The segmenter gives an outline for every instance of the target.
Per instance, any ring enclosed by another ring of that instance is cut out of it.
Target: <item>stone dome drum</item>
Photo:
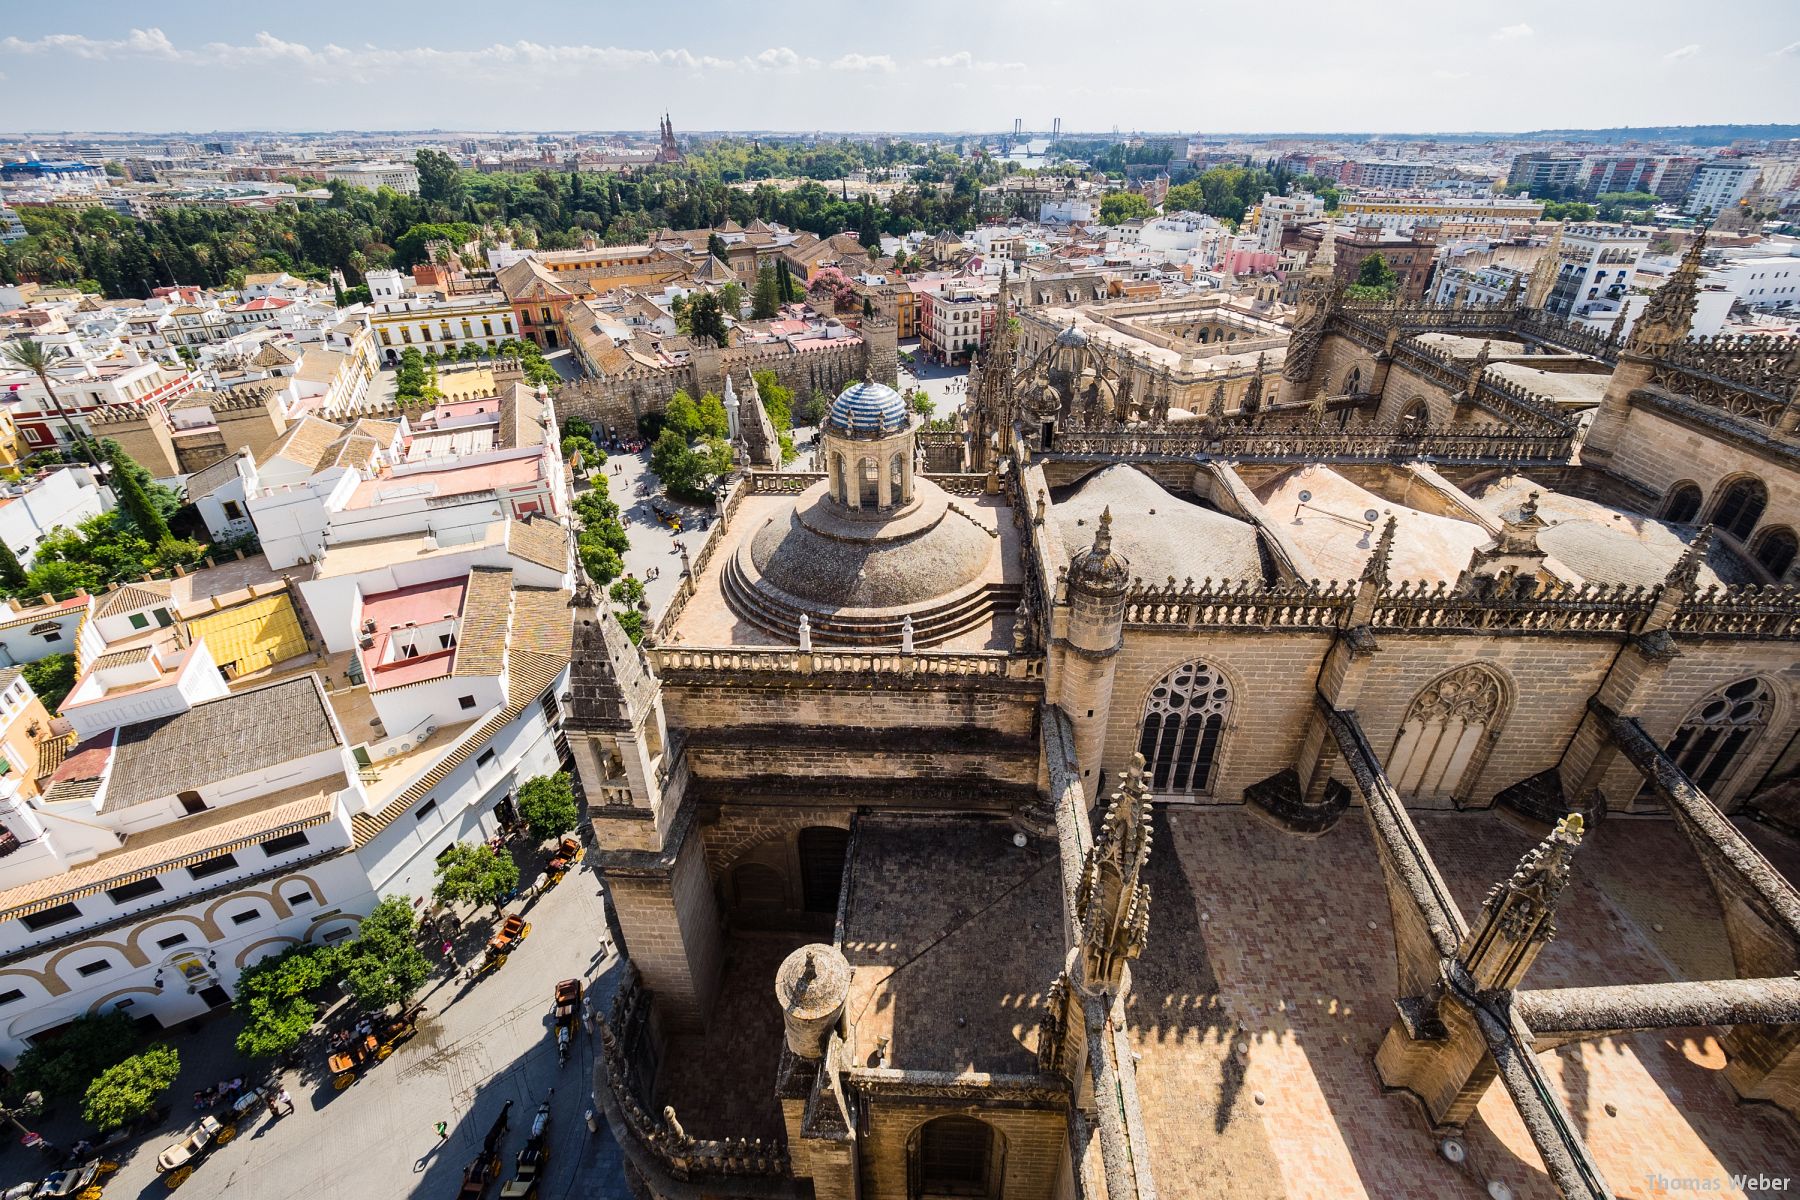
[[[832,403],[822,423],[824,430],[828,433],[850,438],[871,439],[888,437],[906,430],[911,422],[904,398],[893,388],[877,382],[865,382],[845,389]]]

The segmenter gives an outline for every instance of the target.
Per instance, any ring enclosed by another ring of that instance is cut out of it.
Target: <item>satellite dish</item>
[[[1313,496],[1310,490],[1301,490],[1298,494],[1298,498],[1301,503],[1307,503],[1311,501]]]
[[[1369,509],[1364,512],[1364,521],[1374,523],[1379,519],[1380,514],[1377,510]]]

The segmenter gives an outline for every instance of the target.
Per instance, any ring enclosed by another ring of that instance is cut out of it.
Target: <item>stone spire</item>
[[[1385,588],[1389,581],[1389,572],[1394,541],[1397,529],[1397,518],[1389,514],[1373,552],[1365,565],[1360,577],[1361,581],[1374,584],[1379,588]]]
[[[1071,586],[1096,594],[1122,593],[1129,580],[1129,568],[1125,559],[1114,551],[1111,532],[1112,520],[1109,505],[1101,515],[1091,547],[1076,554],[1071,561],[1068,573],[1068,580]]]
[[[1702,527],[1671,568],[1662,585],[1656,592],[1654,602],[1639,628],[1640,642],[1645,645],[1657,645],[1650,638],[1667,630],[1681,606],[1693,595],[1698,586],[1699,570],[1706,560],[1714,530],[1711,524]]]
[[[1225,412],[1225,382],[1222,377],[1217,383],[1209,402],[1208,415],[1216,420],[1224,418]]]
[[[1472,396],[1478,387],[1489,363],[1491,354],[1491,341],[1484,340],[1475,357],[1471,361],[1466,378],[1465,392]]]
[[[1562,819],[1544,840],[1525,854],[1509,878],[1495,885],[1486,896],[1480,916],[1466,936],[1458,955],[1480,992],[1516,987],[1539,949],[1556,935],[1555,907],[1570,878],[1572,855],[1581,843],[1585,826],[1581,814],[1570,814]]]
[[[1240,412],[1253,415],[1260,411],[1263,386],[1263,372],[1265,360],[1264,354],[1259,353],[1255,366],[1253,377],[1247,388],[1240,406]]]
[[[1388,586],[1393,545],[1397,526],[1397,518],[1390,514],[1374,548],[1361,573],[1353,600],[1349,619],[1352,629],[1365,628],[1370,621],[1377,598]]]
[[[1151,887],[1143,877],[1151,847],[1150,790],[1143,756],[1137,753],[1110,800],[1094,842],[1085,857],[1077,894],[1077,915],[1081,928],[1084,990],[1091,994],[1119,992],[1126,963],[1140,955],[1147,941]]]
[[[1335,222],[1327,220],[1321,239],[1320,246],[1312,262],[1308,264],[1307,274],[1311,276],[1329,278],[1334,272],[1336,257],[1335,245],[1336,229]]]
[[[1558,222],[1546,247],[1533,266],[1525,294],[1525,308],[1532,310],[1541,310],[1547,301],[1556,277],[1563,234],[1563,224]]]
[[[1628,307],[1622,303],[1607,336],[1607,344],[1616,346],[1624,336],[1628,313]]]
[[[1688,337],[1697,303],[1702,255],[1705,245],[1706,227],[1700,224],[1681,263],[1666,282],[1651,297],[1633,327],[1628,347],[1636,353],[1656,358]]]

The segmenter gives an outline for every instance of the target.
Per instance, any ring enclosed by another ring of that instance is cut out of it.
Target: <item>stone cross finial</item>
[[[812,648],[812,642],[809,616],[803,612],[799,619],[798,631],[799,649],[803,652],[810,652]]]
[[[1084,990],[1090,993],[1118,993],[1126,963],[1140,955],[1147,941],[1151,887],[1143,878],[1151,846],[1150,787],[1142,754],[1137,754],[1111,797],[1094,842],[1086,854],[1077,894],[1077,914],[1081,929]]]

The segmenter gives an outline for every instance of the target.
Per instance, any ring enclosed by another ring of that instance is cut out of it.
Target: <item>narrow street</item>
[[[587,1131],[598,1039],[590,1030],[578,1034],[569,1062],[558,1068],[550,1014],[554,984],[565,977],[582,978],[598,1021],[610,1005],[618,961],[601,941],[605,923],[599,883],[584,861],[537,901],[511,906],[530,920],[531,932],[503,966],[471,982],[439,970],[420,995],[427,1009],[418,1034],[340,1093],[332,1088],[321,1039],[308,1039],[300,1067],[280,1076],[296,1105],[293,1114],[272,1120],[263,1109],[241,1122],[238,1138],[207,1156],[177,1194],[186,1200],[241,1196],[264,1200],[361,1200],[366,1197],[452,1197],[504,1103],[512,1101],[499,1183],[510,1178],[540,1102],[551,1098],[550,1151],[540,1194],[546,1200],[625,1198],[621,1156],[601,1117],[598,1134]],[[197,1033],[169,1032],[185,1063],[182,1078],[165,1098],[172,1111],[164,1126],[115,1157],[123,1166],[105,1187],[109,1200],[157,1200],[170,1194],[155,1167],[156,1156],[195,1123],[189,1093],[226,1073],[254,1079],[252,1064],[235,1055],[230,1044],[239,1023],[229,1014],[208,1022]],[[490,908],[466,923],[459,953],[467,963],[496,923]],[[36,1169],[36,1156],[14,1144],[0,1160],[0,1176]],[[448,1136],[440,1140],[433,1125],[442,1120]]]

